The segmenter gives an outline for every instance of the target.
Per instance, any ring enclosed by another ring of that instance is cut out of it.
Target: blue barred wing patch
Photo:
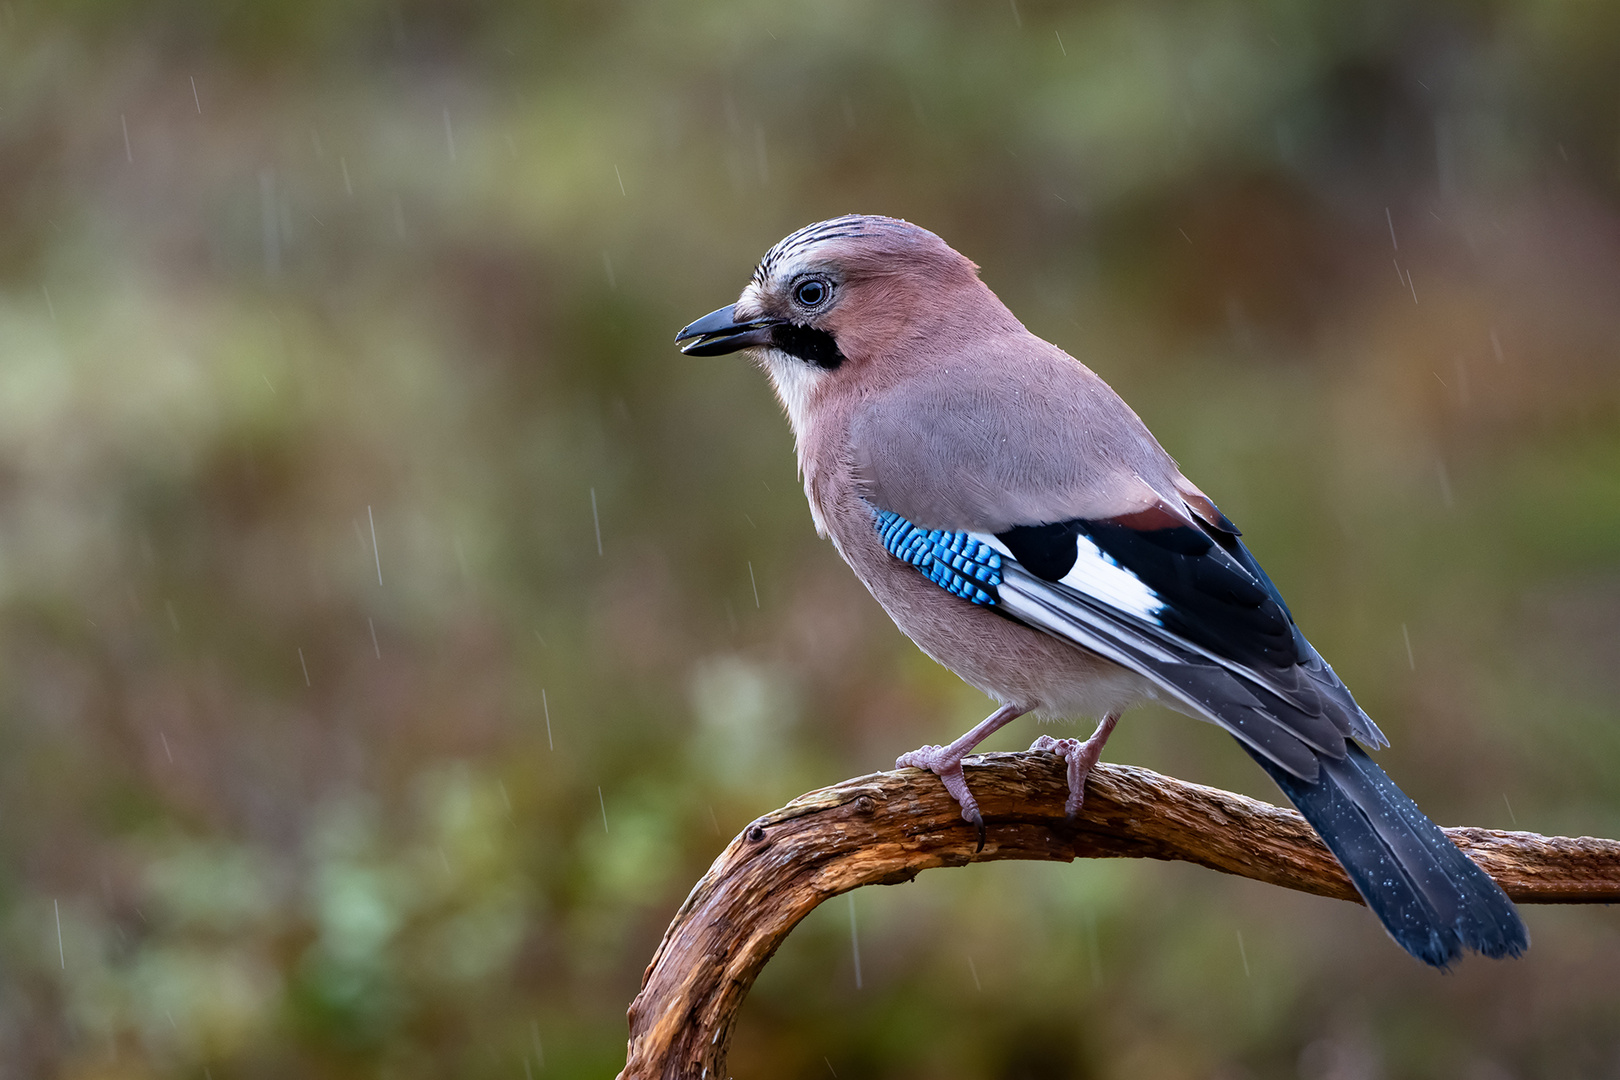
[[[993,606],[998,603],[997,587],[1002,583],[1002,555],[968,533],[921,529],[897,514],[887,511],[875,511],[875,525],[884,546],[895,557],[916,566],[930,581],[956,596],[981,605]]]

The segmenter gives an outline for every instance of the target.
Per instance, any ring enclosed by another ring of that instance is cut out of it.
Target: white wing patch
[[[1077,535],[1077,556],[1074,566],[1059,582],[1116,609],[1158,625],[1162,625],[1159,615],[1166,606],[1157,593],[1099,548],[1086,535]],[[974,533],[973,537],[997,550],[1010,560],[1014,558],[1010,550],[994,535]]]

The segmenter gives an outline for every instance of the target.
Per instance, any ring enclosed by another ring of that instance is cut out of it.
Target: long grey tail
[[[1465,947],[1494,958],[1518,955],[1529,946],[1527,930],[1515,907],[1498,885],[1446,837],[1354,742],[1342,760],[1323,759],[1317,782],[1302,781],[1241,743],[1274,780],[1321,837],[1346,870],[1359,893],[1397,943],[1415,957],[1442,970],[1459,958]]]

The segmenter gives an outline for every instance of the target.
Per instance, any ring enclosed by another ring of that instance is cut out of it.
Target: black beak
[[[689,342],[680,348],[683,354],[697,356],[713,356],[731,353],[745,348],[771,344],[771,330],[778,324],[778,319],[760,318],[741,323],[736,322],[733,305],[716,310],[683,328],[675,338],[676,343]]]

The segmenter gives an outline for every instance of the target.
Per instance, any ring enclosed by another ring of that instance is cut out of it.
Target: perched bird
[[[930,232],[899,219],[852,215],[810,225],[781,240],[761,260],[738,301],[689,324],[675,338],[689,356],[748,352],[769,377],[789,417],[813,520],[903,632],[931,657],[1001,704],[987,719],[949,745],[921,747],[896,762],[935,772],[983,836],[983,819],[964,777],[961,761],[982,739],[1019,716],[1101,718],[1088,740],[1040,738],[1032,745],[1067,760],[1070,815],[1081,807],[1085,781],[1123,710],[1150,698],[1230,732],[1316,829],[1398,945],[1429,964],[1444,968],[1468,948],[1493,957],[1516,955],[1528,946],[1527,930],[1506,894],[1429,820],[1365,753],[1388,742],[1296,625],[1278,590],[1247,549],[1233,523],[1186,477],[1129,406],[1084,364],[1029,332],[978,277],[978,267]]]

